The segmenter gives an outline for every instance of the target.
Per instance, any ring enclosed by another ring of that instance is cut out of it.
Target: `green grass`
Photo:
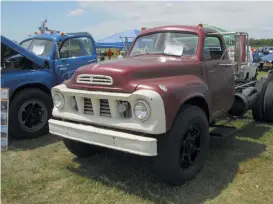
[[[38,203],[65,204],[104,203],[108,204],[122,203],[126,204],[145,203],[188,203],[192,204],[207,203],[223,204],[228,203],[254,203],[269,204],[273,203],[273,124],[258,124],[253,122],[249,113],[244,119],[232,123],[239,129],[233,137],[224,141],[218,140],[212,140],[209,155],[204,167],[195,179],[179,187],[171,187],[158,181],[152,172],[151,159],[123,153],[111,151],[85,159],[76,159],[64,146],[58,137],[47,135],[37,139],[19,141],[14,141],[8,152],[3,152],[1,156],[1,163],[2,167],[1,176],[2,190],[2,204],[34,204]]]
[[[267,77],[268,76],[268,72],[264,71],[260,71],[259,73],[258,71],[258,77],[256,78],[260,79],[262,77]]]

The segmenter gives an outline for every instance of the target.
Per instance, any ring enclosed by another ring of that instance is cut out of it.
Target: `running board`
[[[235,128],[237,127],[233,127],[221,125],[212,125],[209,127],[215,128],[211,131],[210,132],[210,136],[221,139],[225,139],[233,135],[233,133],[235,133],[237,129]]]

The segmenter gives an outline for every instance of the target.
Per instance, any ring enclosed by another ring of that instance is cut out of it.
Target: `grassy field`
[[[85,159],[76,159],[74,155],[67,151],[62,142],[56,137],[47,135],[37,139],[21,141],[14,141],[9,151],[1,153],[1,162],[2,204],[27,204],[42,203],[63,204],[104,203],[109,204],[122,203],[176,203],[180,204],[185,203],[195,204],[204,203],[237,203],[256,203],[269,204],[273,203],[273,124],[259,124],[252,121],[250,113],[244,119],[232,123],[239,129],[233,137],[223,141],[219,140],[212,140],[208,159],[202,170],[195,179],[179,187],[171,187],[158,181],[154,176],[150,159],[113,151],[108,151],[102,154]]]

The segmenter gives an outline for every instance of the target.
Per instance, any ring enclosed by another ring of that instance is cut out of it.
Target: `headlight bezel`
[[[146,121],[150,118],[151,114],[151,109],[149,103],[142,99],[138,100],[137,100],[134,105],[133,108],[133,113],[137,120],[142,121],[142,122]],[[146,117],[142,119],[137,116],[136,113],[135,109],[138,104],[143,104],[147,111],[147,113]]]
[[[65,104],[65,99],[63,95],[59,92],[55,92],[53,96],[53,102],[55,107],[59,109],[63,109]],[[55,97],[58,96],[61,98],[61,106],[57,107],[59,106],[57,106],[55,100],[56,102]]]

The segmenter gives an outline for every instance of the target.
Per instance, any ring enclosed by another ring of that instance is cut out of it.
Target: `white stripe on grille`
[[[111,85],[113,84],[113,80],[112,77],[103,75],[98,75],[86,74],[82,74],[77,77],[77,83],[86,84],[103,85]]]

